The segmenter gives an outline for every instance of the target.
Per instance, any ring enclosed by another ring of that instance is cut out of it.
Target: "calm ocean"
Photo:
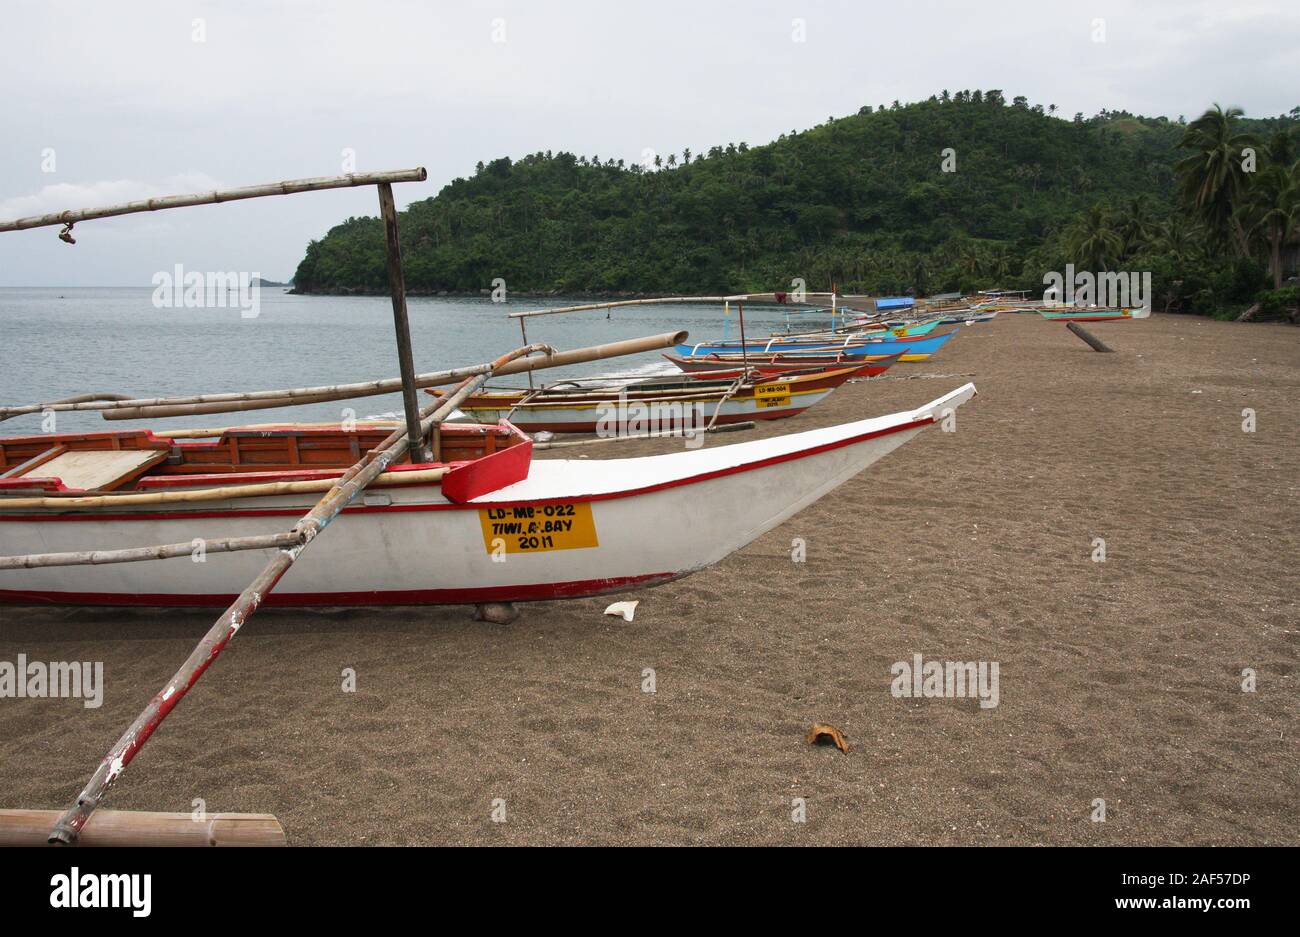
[[[160,396],[313,386],[398,376],[390,299],[386,297],[289,296],[278,287],[261,289],[259,316],[244,319],[237,308],[199,309],[154,308],[152,288],[0,288],[0,405],[22,405],[94,391]],[[487,298],[410,298],[409,309],[417,372],[481,363],[522,344],[518,322],[505,318],[508,312],[570,304],[574,299],[519,299],[496,305]],[[723,334],[721,305],[665,305],[574,313],[528,320],[528,338],[562,350],[676,330],[689,330],[693,340],[704,341]],[[322,421],[342,419],[342,408],[351,406],[360,418],[401,410],[400,397],[391,395],[298,407],[147,421],[106,421],[94,412],[58,413],[58,432],[124,429],[145,425],[161,429],[287,420]],[[545,380],[612,372],[677,373],[657,352],[544,372]],[[778,307],[746,308],[746,333],[755,337],[785,326],[785,313]],[[5,421],[0,433],[14,435],[41,432],[39,413]],[[519,374],[500,383],[524,387],[528,378]],[[738,336],[733,308],[729,336]]]

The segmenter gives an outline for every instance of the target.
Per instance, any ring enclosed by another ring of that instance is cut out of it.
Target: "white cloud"
[[[88,183],[58,183],[47,185],[32,194],[16,196],[0,200],[0,219],[15,219],[70,210],[93,208],[171,195],[199,192],[222,188],[220,181],[200,172],[189,172],[171,176],[156,183],[126,179],[106,180]]]

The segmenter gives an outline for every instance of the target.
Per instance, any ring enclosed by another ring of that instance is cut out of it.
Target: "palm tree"
[[[1300,235],[1300,161],[1294,160],[1294,146],[1288,134],[1280,131],[1267,146],[1267,161],[1247,191],[1240,214],[1248,228],[1248,234],[1263,238],[1267,246],[1274,289],[1281,289],[1282,280],[1281,249],[1284,244]]]
[[[1066,248],[1074,263],[1088,271],[1098,271],[1111,270],[1120,260],[1123,250],[1123,237],[1112,225],[1111,211],[1103,203],[1096,203],[1075,221],[1066,232]]]
[[[691,162],[692,152],[689,147],[683,150],[683,160],[685,164],[689,164]]]
[[[978,244],[972,242],[963,245],[958,254],[958,263],[961,271],[976,277],[980,276],[984,268],[985,262],[985,254]]]
[[[1225,110],[1217,104],[1188,125],[1178,146],[1192,153],[1175,164],[1182,195],[1205,225],[1211,237],[1221,243],[1231,241],[1242,258],[1248,254],[1244,227],[1234,214],[1246,186],[1245,174],[1242,168],[1243,150],[1256,142],[1253,135],[1235,132],[1234,123],[1245,112],[1236,106]]]
[[[1201,256],[1203,246],[1200,242],[1196,228],[1182,217],[1175,217],[1157,227],[1153,241],[1160,251],[1176,262],[1180,267]]]
[[[1152,240],[1154,232],[1154,224],[1149,214],[1146,197],[1138,196],[1130,200],[1124,213],[1124,218],[1117,230],[1122,239],[1122,252],[1125,257],[1129,257],[1137,253]]]

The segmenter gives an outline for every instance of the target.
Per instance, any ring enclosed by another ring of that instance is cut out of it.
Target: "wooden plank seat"
[[[34,488],[63,491],[110,491],[130,482],[167,458],[168,449],[122,449],[118,450],[72,450],[64,451],[28,469],[21,475],[0,479],[0,490],[22,490]]]

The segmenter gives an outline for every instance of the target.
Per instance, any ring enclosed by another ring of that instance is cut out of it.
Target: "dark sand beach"
[[[467,607],[259,612],[123,775],[107,806],[188,812],[199,797],[210,811],[274,812],[293,844],[1292,844],[1300,843],[1300,509],[1300,329],[1168,316],[1088,326],[1119,351],[1105,356],[1038,316],[1008,316],[963,330],[933,361],[897,366],[883,378],[848,386],[802,417],[710,439],[715,446],[915,407],[972,379],[981,393],[960,410],[955,434],[931,430],[717,567],[656,589],[599,599],[529,605],[509,627],[473,622]],[[206,611],[0,608],[0,659],[103,660],[108,684],[103,708],[88,710],[78,700],[0,700],[0,807],[67,806],[111,743],[176,668],[214,617]],[[972,699],[898,699],[890,694],[890,665],[921,653],[926,659],[999,662],[1000,705],[984,710]],[[620,458],[680,447],[676,439],[566,449],[564,457]],[[849,754],[803,741],[812,722],[832,722],[848,736]],[[610,600],[640,599],[634,622],[601,615]],[[342,669],[355,668],[358,692],[341,692]],[[792,798],[806,800],[806,823],[791,822]],[[1243,668],[1257,671],[1257,692],[1242,692]],[[1093,538],[1105,538],[1107,562],[1092,562]],[[1241,431],[1245,407],[1257,411],[1257,432]],[[806,541],[806,563],[791,561],[793,539]],[[494,799],[505,799],[506,823],[491,821]],[[644,669],[654,669],[657,693],[642,692]],[[1091,820],[1097,798],[1106,800],[1106,822]]]

